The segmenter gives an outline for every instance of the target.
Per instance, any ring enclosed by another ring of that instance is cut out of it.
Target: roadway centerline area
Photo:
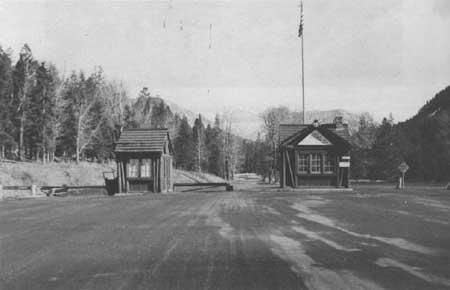
[[[0,203],[1,289],[445,289],[450,288],[450,211],[450,196],[437,189],[430,189],[426,195],[421,190],[399,193],[388,189],[358,188],[353,192],[302,192],[274,190],[256,186],[233,192],[208,192],[134,196],[113,198],[98,196],[27,200],[7,200]]]

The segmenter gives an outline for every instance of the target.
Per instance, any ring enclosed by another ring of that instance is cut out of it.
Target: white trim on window
[[[321,153],[311,153],[310,156],[310,170],[311,174],[321,174],[322,172],[321,170],[322,166],[321,161]]]
[[[324,156],[324,165],[323,172],[326,174],[333,174],[335,171],[335,161],[331,155],[327,153],[326,153],[322,156]]]
[[[309,170],[309,154],[304,154],[300,153],[298,159],[298,172],[301,174],[307,174]]]
[[[139,159],[130,159],[128,163],[127,169],[127,177],[135,178],[139,177],[139,167],[138,169],[139,163]]]

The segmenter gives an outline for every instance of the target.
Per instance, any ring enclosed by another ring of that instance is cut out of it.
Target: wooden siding
[[[169,133],[167,129],[132,129],[123,131],[119,139],[115,144],[115,152],[117,165],[119,192],[128,192],[132,191],[147,192],[165,192],[172,191],[173,184],[172,161],[172,150]],[[139,160],[137,176],[128,176],[127,170],[130,165],[130,160],[134,159]],[[151,159],[151,175],[147,177],[147,173],[143,175],[141,164],[143,159]]]
[[[294,187],[301,186],[324,186],[349,187],[350,168],[339,168],[338,164],[342,156],[349,156],[351,148],[348,126],[344,124],[323,124],[318,126],[308,125],[292,125],[286,124],[280,126],[280,155],[281,159],[280,166],[280,187],[290,186]],[[316,174],[306,174],[298,172],[298,153],[318,153],[322,154],[321,161],[321,172]],[[326,144],[301,146],[297,145],[308,136],[317,131],[332,144]],[[323,157],[324,151],[335,159],[334,169],[333,173],[324,172],[324,159]]]

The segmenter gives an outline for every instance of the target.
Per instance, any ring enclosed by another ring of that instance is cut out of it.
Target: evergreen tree
[[[193,128],[193,141],[195,149],[194,164],[194,170],[198,171],[199,172],[203,171],[206,167],[207,166],[207,162],[205,144],[205,129],[204,124],[203,124],[201,115],[199,115],[199,117],[195,120]]]
[[[393,119],[391,115],[390,119],[384,118],[378,130],[376,138],[371,153],[371,157],[374,161],[374,163],[370,174],[372,178],[377,179],[379,178],[392,180],[398,176],[398,166],[404,159],[403,153],[398,146],[398,138],[393,126]]]
[[[57,79],[57,73],[55,67],[47,67],[45,63],[41,63],[36,71],[35,78],[36,80],[31,93],[29,108],[29,114],[33,121],[26,132],[30,142],[36,150],[40,147],[40,154],[44,163],[49,159],[49,152],[54,150],[54,134],[53,125],[56,121],[56,99]],[[35,153],[36,157],[39,155]]]
[[[7,150],[11,151],[17,144],[14,139],[14,125],[12,121],[13,114],[11,112],[11,108],[10,103],[12,99],[13,86],[12,85],[12,64],[11,59],[9,54],[3,50],[0,45],[0,158],[4,158]]]
[[[192,128],[190,126],[186,117],[183,117],[181,121],[177,136],[174,141],[175,161],[177,168],[188,170],[192,170],[194,167],[194,160],[195,152],[192,132]]]
[[[363,178],[368,178],[370,170],[373,165],[373,160],[371,157],[371,152],[373,145],[375,141],[378,128],[370,116],[362,115],[359,121],[359,128],[351,137],[352,148],[351,155],[352,164],[351,169],[351,173],[352,178],[362,179]]]
[[[225,177],[225,165],[224,138],[224,134],[221,128],[221,122],[220,117],[216,114],[214,126],[208,134],[209,135],[208,140],[209,138],[208,145],[208,172],[216,175],[221,177]]]
[[[30,92],[34,82],[34,74],[37,64],[33,58],[31,50],[26,43],[21,50],[19,59],[14,68],[13,77],[13,93],[12,107],[14,111],[14,119],[18,134],[18,156],[19,160],[24,158],[25,148],[25,144],[24,135],[26,127],[31,122],[28,117],[29,111],[28,113]]]

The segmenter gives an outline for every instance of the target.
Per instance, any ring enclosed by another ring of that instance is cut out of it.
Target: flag
[[[298,37],[302,37],[303,31],[303,4],[302,1],[300,5],[301,9],[300,21],[298,33]]]

